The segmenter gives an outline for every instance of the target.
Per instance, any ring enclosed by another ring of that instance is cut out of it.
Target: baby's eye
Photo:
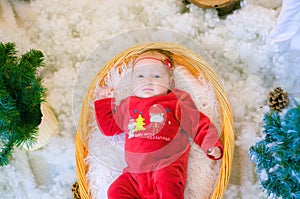
[[[141,78],[145,77],[143,76],[145,75],[140,74],[136,77]]]
[[[161,76],[159,75],[154,75],[155,78],[161,78]]]

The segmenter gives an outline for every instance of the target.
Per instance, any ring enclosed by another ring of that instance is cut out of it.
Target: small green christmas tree
[[[250,157],[255,162],[262,187],[266,190],[268,195],[274,198],[295,199],[300,199],[300,105],[296,105],[298,107],[288,110],[284,116],[280,116],[279,112],[272,110],[264,115],[263,124],[265,137],[250,148]]]
[[[43,65],[43,52],[36,50],[32,50],[22,55],[20,59],[17,57],[14,43],[5,43],[7,44],[0,43],[0,167],[8,164],[10,157],[15,146],[19,146],[25,143],[29,145],[33,144],[35,142],[37,134],[38,126],[40,124],[42,115],[40,107],[41,103],[44,101],[45,89],[41,84],[41,79],[36,74],[37,68]]]
[[[145,125],[144,121],[145,119],[140,115],[142,114],[139,114],[137,119],[136,120],[136,124],[135,131],[145,130],[144,125]]]

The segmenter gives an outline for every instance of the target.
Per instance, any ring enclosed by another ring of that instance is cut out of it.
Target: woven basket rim
[[[88,152],[87,139],[89,131],[89,124],[91,120],[90,101],[94,99],[93,93],[97,80],[103,80],[112,68],[117,66],[121,66],[123,61],[128,61],[128,58],[139,54],[145,50],[158,48],[172,52],[174,57],[175,62],[184,66],[196,77],[200,72],[213,86],[215,94],[221,108],[220,108],[219,112],[222,116],[222,130],[221,137],[224,147],[224,154],[220,170],[219,179],[213,194],[211,198],[222,198],[228,184],[233,157],[234,143],[233,122],[231,108],[227,96],[219,78],[206,60],[200,55],[191,50],[190,50],[183,46],[168,42],[149,42],[151,43],[139,44],[126,49],[107,62],[99,71],[91,82],[83,102],[78,125],[75,142],[76,148],[76,163],[77,175],[79,186],[79,190],[81,197],[87,199],[91,197],[86,179],[86,174],[89,168],[85,163],[84,160]]]

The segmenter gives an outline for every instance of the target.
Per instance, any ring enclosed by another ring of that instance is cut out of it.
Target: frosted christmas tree
[[[300,198],[300,144],[300,105],[296,105],[296,107],[290,109],[282,116],[278,110],[274,109],[264,115],[263,123],[263,129],[264,137],[253,146],[250,149],[250,156],[254,163],[255,162],[262,187],[265,189],[268,195],[274,198],[296,199]]]

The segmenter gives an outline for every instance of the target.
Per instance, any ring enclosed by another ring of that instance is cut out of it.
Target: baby
[[[122,100],[118,106],[115,105],[112,90],[108,98],[101,99],[94,101],[96,121],[101,131],[104,135],[111,136],[125,132],[125,159],[128,166],[124,168],[123,173],[109,186],[108,195],[109,199],[135,198],[172,199],[183,199],[187,173],[188,158],[190,147],[189,137],[204,150],[208,157],[214,160],[220,159],[223,154],[223,148],[216,129],[207,116],[198,111],[193,101],[188,93],[174,88],[173,74],[174,66],[172,56],[170,52],[157,49],[152,49],[142,53],[133,61],[132,76],[132,90],[134,95]]]

